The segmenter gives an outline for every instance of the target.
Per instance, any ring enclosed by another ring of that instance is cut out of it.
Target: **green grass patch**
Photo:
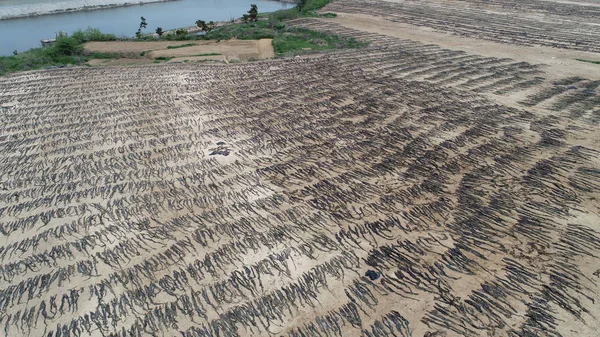
[[[53,50],[39,48],[27,51],[14,56],[8,56],[0,57],[0,76],[14,72],[41,69],[46,67],[61,66],[69,64],[80,64],[88,60],[84,57],[80,56],[60,55],[56,54]]]
[[[228,40],[234,38],[242,40],[255,40],[265,38],[273,39],[272,43],[276,55],[280,57],[283,56],[290,56],[325,50],[351,48],[361,48],[368,44],[364,42],[360,42],[353,38],[348,38],[301,28],[288,28],[284,21],[279,18],[287,17],[291,10],[272,12],[267,20],[260,20],[254,23],[242,23],[227,25],[214,30],[206,34],[206,39],[217,40]],[[298,9],[293,9],[295,13],[299,15]]]
[[[172,57],[160,56],[155,58],[154,57],[154,61],[168,61],[174,58]]]
[[[255,23],[242,24],[233,24],[224,26],[209,32],[205,35],[206,39],[215,40],[228,40],[232,38],[243,40],[255,40],[265,38],[275,38],[275,33],[272,27],[273,27],[275,23],[266,20],[262,20]]]
[[[583,59],[575,59],[578,61],[590,63],[596,64],[600,64],[600,61],[587,60]]]
[[[297,18],[301,16],[301,12],[297,9],[299,8],[294,7],[294,8],[283,10],[279,10],[274,12],[268,13],[264,16],[266,17],[270,20],[275,21],[281,21],[292,20]]]
[[[336,13],[328,13],[318,14],[314,12],[328,4],[331,0],[301,0],[295,8],[258,15],[263,19],[253,23],[244,23],[227,25],[214,30],[206,34],[205,38],[213,40],[228,40],[234,38],[242,40],[253,40],[265,38],[273,39],[272,43],[276,56],[290,56],[317,51],[348,48],[360,48],[366,46],[368,43],[358,41],[353,38],[347,38],[300,28],[287,28],[285,21],[303,17],[312,17],[316,16],[330,18],[336,17]]]
[[[298,7],[300,11],[305,13],[317,10],[327,5],[332,0],[300,0],[298,4]]]
[[[187,44],[171,46],[167,46],[167,49],[175,49],[189,47],[197,45],[193,43],[189,43]]]
[[[314,51],[318,51],[336,49],[361,48],[367,45],[367,43],[358,41],[353,38],[340,37],[340,36],[314,31],[302,28],[296,28],[280,32],[272,42],[276,56],[286,56],[302,54]]]
[[[335,13],[327,12],[319,15],[320,17],[329,18],[333,18],[337,17],[337,14]]]

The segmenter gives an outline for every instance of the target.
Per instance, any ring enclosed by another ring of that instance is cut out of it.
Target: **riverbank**
[[[297,18],[318,16],[331,17],[332,13],[319,14],[314,11],[326,4],[326,0],[309,0],[304,7],[300,7],[261,14],[253,20],[246,19],[217,23],[215,28],[203,34],[197,34],[198,28],[189,27],[171,31],[163,30],[161,35],[148,32],[139,34],[138,38],[122,38],[110,33],[105,33],[98,29],[89,28],[85,31],[79,30],[70,35],[62,34],[58,37],[55,44],[48,48],[35,48],[22,53],[15,51],[14,56],[0,57],[0,75],[20,71],[76,65],[106,65],[127,63],[136,64],[143,62],[159,63],[173,60],[183,62],[223,61],[227,63],[234,61],[250,61],[264,58],[297,56],[303,54],[335,49],[360,48],[367,44],[348,37],[340,37],[334,34],[308,30],[300,27],[288,27],[286,22]],[[245,47],[238,50],[230,46],[215,46],[222,41],[233,40],[255,40],[259,42],[240,42],[236,44]],[[119,41],[99,44],[104,48],[100,51],[92,48],[94,42]],[[258,48],[266,43],[271,43],[270,48]],[[141,43],[152,42],[152,47],[146,47]],[[136,52],[128,52],[132,47],[136,47]],[[216,60],[213,56],[220,56]],[[222,48],[227,49],[225,53]]]
[[[261,13],[275,11],[292,7],[282,2],[261,0],[229,0],[225,1],[203,0],[180,0],[173,1],[146,3],[142,6],[131,6],[48,15],[41,15],[36,17],[5,20],[0,20],[0,30],[11,34],[0,34],[0,55],[9,56],[16,50],[20,53],[33,48],[40,47],[40,40],[52,38],[60,31],[71,35],[76,31],[94,27],[105,33],[113,34],[119,37],[133,37],[139,26],[141,15],[147,19],[148,27],[141,32],[145,34],[154,32],[156,28],[161,27],[165,31],[195,25],[196,20],[215,21],[228,21],[234,18],[238,18],[247,12],[252,3],[257,4]],[[121,2],[135,3],[135,0],[122,0]],[[92,4],[92,0],[85,0],[83,4]],[[9,0],[9,4],[15,4],[17,0]],[[109,3],[115,0],[103,0]],[[28,0],[32,2],[42,0]]]

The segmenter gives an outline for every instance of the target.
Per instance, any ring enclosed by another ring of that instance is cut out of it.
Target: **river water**
[[[12,55],[14,50],[23,51],[40,46],[40,39],[54,38],[57,32],[61,31],[69,33],[89,27],[99,28],[102,32],[115,34],[119,36],[133,37],[139,26],[141,15],[147,19],[148,28],[142,32],[153,33],[156,27],[161,27],[165,30],[195,25],[195,21],[199,19],[207,21],[224,21],[234,18],[239,18],[250,8],[250,4],[256,3],[260,12],[269,12],[281,9],[290,8],[292,4],[276,1],[254,0],[180,0],[169,2],[151,3],[133,6],[46,15],[31,17],[0,20],[0,55]],[[60,1],[52,0],[0,0],[0,11],[11,6],[13,11],[15,4],[23,5],[39,3],[55,3]],[[85,0],[79,1],[67,1],[71,3],[76,2],[87,6],[91,1]],[[117,3],[113,0],[108,3]]]

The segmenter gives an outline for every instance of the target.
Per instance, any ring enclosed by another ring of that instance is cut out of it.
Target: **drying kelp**
[[[573,113],[594,105],[597,82],[573,77],[548,84],[538,66],[503,58],[485,57],[351,29],[312,19],[300,19],[290,24],[370,41],[370,47],[313,58],[249,63],[225,67],[187,64],[129,68],[75,68],[15,75],[0,80],[0,326],[3,335],[84,336],[425,336],[528,336],[541,333],[554,337],[563,336],[566,329],[586,333],[596,326],[600,249],[597,224],[600,151],[595,146],[597,121],[588,113]],[[480,93],[507,95],[524,88],[533,91],[518,108],[498,104]]]

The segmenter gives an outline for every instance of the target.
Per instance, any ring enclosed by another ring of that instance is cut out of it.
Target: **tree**
[[[298,11],[302,11],[306,5],[308,1],[309,0],[297,0],[296,4],[297,4]]]
[[[247,12],[248,14],[243,15],[243,18],[242,18],[244,22],[254,22],[258,21],[258,8],[256,4],[251,4],[251,7],[249,11]]]
[[[163,35],[163,33],[164,33],[162,28],[161,27],[157,27],[156,29],[156,33],[159,37]]]
[[[141,34],[141,30],[146,28],[147,27],[147,23],[146,19],[142,16],[141,18],[141,22],[140,23],[139,28],[135,34],[137,38],[141,38],[142,32]]]
[[[197,20],[196,23],[197,26],[203,31],[207,33],[214,29],[216,24],[212,21],[211,21],[207,23],[203,20]]]
[[[147,27],[147,23],[145,18],[142,16],[141,18],[140,29],[145,29]]]

